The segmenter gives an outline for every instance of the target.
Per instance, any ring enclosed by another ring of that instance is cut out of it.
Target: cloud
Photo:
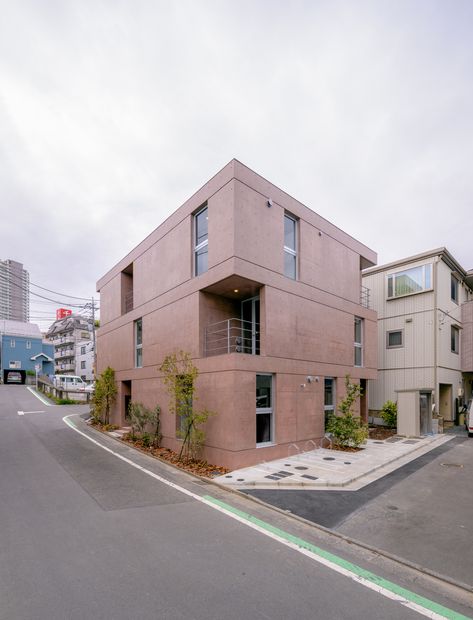
[[[445,244],[464,267],[472,267],[470,214],[473,190],[470,168],[473,146],[471,69],[473,50],[470,32],[473,5],[465,0],[448,7],[444,2],[332,2],[230,1],[177,2],[21,1],[3,4],[0,28],[0,257],[20,260],[31,273],[31,280],[54,290],[82,296],[94,294],[96,280],[234,156],[378,252],[381,263]]]

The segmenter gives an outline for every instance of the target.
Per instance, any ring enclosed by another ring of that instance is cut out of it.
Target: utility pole
[[[93,370],[94,380],[96,377],[96,359],[97,361],[96,352],[96,336],[95,313],[95,304],[94,297],[92,297],[92,301],[91,305],[92,311],[92,324],[93,332],[92,330],[93,336]]]

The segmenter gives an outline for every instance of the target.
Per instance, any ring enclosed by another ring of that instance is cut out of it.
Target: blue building
[[[0,320],[0,376],[4,383],[18,383],[25,384],[27,371],[44,375],[54,374],[54,349],[53,345],[43,341],[39,327],[35,324],[6,320]]]

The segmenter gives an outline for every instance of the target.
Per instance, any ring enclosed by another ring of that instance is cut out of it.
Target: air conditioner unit
[[[236,337],[235,340],[235,344],[237,345],[241,345],[242,343],[242,338],[240,337]]]
[[[242,347],[240,346],[236,346],[235,348],[235,352],[242,352]]]

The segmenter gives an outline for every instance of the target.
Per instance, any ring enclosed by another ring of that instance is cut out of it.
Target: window
[[[288,215],[284,215],[284,275],[290,278],[296,279],[297,273],[297,258],[296,235],[296,220],[292,217]]]
[[[329,417],[335,412],[335,392],[336,380],[331,377],[326,377],[324,383],[324,402],[325,424],[326,428]]]
[[[205,207],[195,214],[194,219],[195,238],[194,247],[195,275],[196,276],[206,272],[208,269],[208,208]]]
[[[16,344],[16,343],[15,339],[11,339],[10,342],[10,346],[11,348],[15,348]]]
[[[386,337],[386,344],[387,348],[399,348],[403,347],[403,330],[395,330],[391,331],[388,331]]]
[[[273,442],[273,376],[270,374],[256,374],[256,442],[257,446],[267,445]]]
[[[85,361],[81,361],[81,368],[82,370],[86,369],[86,363]]]
[[[451,351],[454,353],[459,354],[460,345],[459,340],[459,335],[460,331],[458,327],[453,325],[451,327]]]
[[[135,367],[140,368],[142,367],[142,319],[135,320]]]
[[[432,264],[428,264],[387,275],[387,297],[391,298],[423,292],[432,288]]]
[[[359,367],[363,366],[363,319],[355,316],[354,327],[354,365]]]
[[[458,304],[459,298],[459,282],[457,278],[452,274],[451,277],[451,300]]]
[[[86,353],[86,348],[85,346],[81,346],[81,355],[85,355]]]
[[[32,341],[28,340],[26,342],[26,349],[31,349],[31,342]]]

